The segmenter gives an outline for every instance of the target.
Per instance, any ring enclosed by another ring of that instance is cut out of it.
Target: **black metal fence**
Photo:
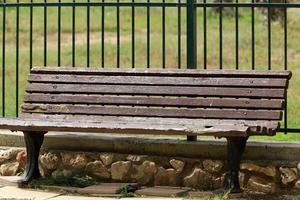
[[[128,1],[114,0],[109,2],[104,0],[98,1],[51,1],[37,2],[32,0],[25,2],[3,0],[0,4],[0,20],[1,61],[2,67],[1,80],[1,104],[2,116],[17,116],[19,112],[20,100],[23,95],[25,83],[29,69],[34,66],[72,66],[91,67],[168,68],[213,69],[291,70],[297,72],[297,54],[300,61],[299,48],[297,44],[300,34],[300,24],[297,17],[300,13],[300,4],[281,0],[281,3],[275,3],[271,0],[261,3],[236,0],[232,3],[225,3],[221,0],[217,3],[206,0],[201,1],[191,0],[136,0]],[[291,86],[292,93],[287,99],[292,102],[292,110],[287,103],[282,132],[300,132],[300,123],[296,119],[300,117],[300,98],[296,91],[299,82],[295,74]]]

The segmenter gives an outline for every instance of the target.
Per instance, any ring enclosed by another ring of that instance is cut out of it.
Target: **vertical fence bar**
[[[16,11],[16,75],[15,73],[16,81],[16,102],[16,117],[18,117],[19,111],[19,17],[20,19],[19,14],[20,14],[19,9],[19,5],[18,6],[17,4]],[[17,3],[19,4],[19,0],[17,0]]]
[[[91,6],[87,5],[87,39],[86,37],[87,41],[87,58],[86,63],[87,61],[87,67],[90,67],[90,7]],[[91,0],[87,0],[88,4],[90,1]]]
[[[287,9],[285,6],[284,11],[284,70],[287,70],[288,68],[288,37],[287,33],[288,35],[287,19]],[[285,0],[284,3],[287,4],[287,0]]]
[[[203,8],[203,59],[204,69],[207,69],[207,9],[205,5]],[[206,2],[206,0],[203,0],[204,5]]]
[[[30,17],[29,22],[30,20],[29,25],[29,64],[30,70],[33,66],[33,8],[34,7],[30,6]],[[33,3],[33,0],[29,1],[32,3]]]
[[[104,68],[105,63],[104,52],[105,48],[104,50],[105,46],[104,45],[105,41],[104,43],[105,33],[105,6],[102,6],[101,11],[101,17],[102,15],[101,22],[101,67]],[[102,0],[102,3],[106,2],[104,1],[106,0]]]
[[[4,5],[3,9],[2,24],[2,115],[4,118],[6,114],[5,113],[5,82],[6,78],[5,74],[6,54],[6,8]],[[6,1],[5,0],[2,2],[6,3]]]
[[[196,0],[187,0],[187,6],[186,10],[187,18],[187,61],[187,68],[190,69],[196,69],[197,67],[197,20],[197,11],[195,6]]]
[[[131,26],[132,24],[131,30],[132,28],[132,36],[131,41],[132,39],[131,43],[132,41],[132,68],[135,68],[135,8],[136,7],[132,6],[132,22]],[[132,0],[132,4],[133,3],[136,1]]]
[[[165,7],[163,4],[162,8],[162,68],[165,68]],[[162,0],[162,1],[164,5],[165,1],[165,0]]]
[[[252,0],[251,17],[251,62],[252,70],[255,70],[255,10],[254,6],[255,0]]]
[[[72,67],[75,67],[75,56],[76,52],[74,51],[76,51],[75,46],[76,46],[75,41],[76,43],[75,33],[76,29],[75,31],[76,20],[75,16],[76,12],[75,14],[76,10],[74,4],[72,7]],[[77,0],[73,0],[73,3],[77,2],[75,1]]]
[[[288,39],[287,34],[288,29],[287,24],[287,9],[285,6],[284,11],[284,70],[288,70],[288,52]],[[288,122],[288,115],[287,111],[288,107],[288,99],[286,95],[285,99],[285,103],[284,118],[284,134],[287,134]],[[284,0],[284,3],[287,4],[287,0]]]
[[[223,29],[223,8],[221,5],[219,8],[219,68],[222,69],[223,69],[223,31],[222,33]],[[223,3],[223,0],[220,0],[220,3]]]
[[[57,43],[58,41],[57,46],[58,49],[57,54],[57,63],[60,68],[61,64],[61,7],[59,3],[58,7],[58,38]],[[58,2],[61,3],[61,0],[58,0]]]
[[[235,52],[236,66],[237,71],[239,68],[239,9],[238,5],[239,1],[237,0],[236,0],[237,6],[235,8],[235,40],[236,38],[235,45]]]
[[[47,7],[45,4],[44,9],[44,66],[47,66]],[[46,3],[47,3],[47,0],[43,1]]]
[[[118,4],[116,9],[117,19],[117,68],[120,68],[120,9]],[[117,0],[117,4],[118,3],[121,1]]]
[[[186,51],[187,57],[187,68],[190,69],[196,69],[197,67],[197,11],[195,6],[196,0],[187,0],[186,16],[187,24],[187,43],[187,53]],[[187,141],[195,141],[197,140],[197,136],[193,136],[189,135],[187,137]]]
[[[271,70],[272,61],[271,58],[272,60],[271,54],[272,56],[271,46],[272,48],[271,39],[271,8],[270,6],[271,0],[268,0],[268,4],[269,2],[268,7],[268,70]]]
[[[147,68],[150,68],[150,8],[151,7],[147,6]],[[150,3],[150,0],[147,0],[147,3]]]
[[[177,10],[178,14],[177,13],[178,17],[178,22],[177,20],[178,28],[178,40],[177,38],[178,44],[178,53],[177,51],[178,57],[178,69],[182,68],[181,67],[181,8],[180,3],[181,5],[181,0],[178,0],[179,5],[178,8],[178,12]]]

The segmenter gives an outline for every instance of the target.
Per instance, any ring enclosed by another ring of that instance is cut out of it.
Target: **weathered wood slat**
[[[269,78],[267,77],[274,78],[291,78],[291,71],[277,71],[271,70],[273,71],[261,70],[196,70],[188,69],[190,70],[178,69],[171,69],[173,70],[165,69],[131,69],[102,69],[98,68],[96,69],[62,67],[36,67],[31,70],[31,74],[68,74],[81,75],[79,74],[88,75],[118,75],[145,76],[172,76],[179,77],[177,76],[200,77],[260,77]]]
[[[236,108],[259,109],[283,109],[283,100],[276,100],[262,99],[258,100],[254,99],[229,99],[221,98],[223,99],[209,98],[198,98],[178,97],[174,98],[170,97],[157,97],[137,96],[113,96],[91,95],[84,95],[52,94],[28,94],[24,96],[23,101],[29,103],[48,103],[59,104],[63,103],[70,104],[95,104],[118,105],[129,105],[152,106],[177,106],[192,107],[215,108]]]
[[[281,111],[273,111],[251,110],[240,110],[210,109],[186,109],[152,108],[130,107],[107,107],[97,106],[75,105],[64,105],[30,104],[24,104],[22,106],[23,112],[36,113],[45,113],[49,114],[53,113],[74,114],[106,115],[125,116],[134,116],[169,117],[177,117],[196,118],[229,119],[258,119],[277,120],[281,120]]]
[[[134,122],[141,123],[158,124],[163,125],[168,124],[170,125],[175,124],[192,127],[195,126],[200,126],[208,128],[217,125],[223,125],[227,126],[234,125],[240,125],[249,127],[248,135],[275,135],[276,131],[280,126],[279,121],[261,120],[246,120],[238,119],[240,120],[224,119],[205,119],[193,118],[195,119],[187,118],[173,118],[151,117],[139,117],[113,116],[109,116],[71,115],[50,114],[34,113],[31,114],[27,113],[22,113],[20,117],[27,120],[37,120],[35,119],[50,121],[63,121],[80,122],[84,123],[89,122],[93,123],[104,122],[109,122],[114,121],[127,123]]]
[[[29,113],[21,113],[20,118],[28,120],[29,119],[33,120],[35,119],[51,121],[68,121],[91,122],[95,123],[103,121],[109,121],[132,122],[150,123],[163,124],[180,124],[208,126],[213,126],[217,124],[220,125],[242,125],[249,126],[254,127],[252,126],[271,127],[278,127],[280,123],[276,120],[246,120],[240,119],[236,120],[232,119],[210,119],[188,118],[179,118],[157,117],[140,117],[134,116],[136,117],[118,116],[106,116],[84,115],[79,115],[57,114]]]
[[[28,92],[51,93],[71,93],[108,94],[131,94],[166,95],[173,95],[178,96],[182,95],[191,96],[203,96],[226,97],[242,97],[265,98],[284,98],[286,95],[286,91],[283,89],[271,89],[249,88],[236,88],[204,87],[195,87],[173,86],[135,86],[113,85],[97,85],[83,84],[79,85],[71,84],[52,84],[34,83],[30,83],[25,90]]]
[[[32,74],[28,77],[30,82],[56,83],[93,84],[110,84],[133,85],[160,85],[191,86],[217,86],[226,87],[224,86],[233,87],[261,87],[270,88],[287,87],[287,79],[273,78],[219,78],[217,77],[213,79],[208,77],[184,77],[144,76],[107,76],[101,75],[97,76],[85,75],[66,75],[44,74]]]
[[[135,134],[152,134],[175,135],[213,135],[218,137],[231,136],[248,136],[248,134],[253,134],[250,127],[242,125],[216,125],[212,127],[208,127],[200,125],[197,126],[169,124],[142,123],[130,122],[126,123],[120,122],[114,122],[110,121],[94,123],[81,122],[59,121],[50,121],[50,122],[38,120],[30,120],[14,119],[0,118],[0,129],[6,129],[28,131],[69,131],[92,132],[105,133],[109,132],[112,133]]]

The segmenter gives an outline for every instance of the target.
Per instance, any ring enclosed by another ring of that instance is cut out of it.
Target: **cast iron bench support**
[[[231,192],[240,192],[239,175],[239,167],[242,155],[245,149],[247,140],[249,138],[245,137],[238,137],[236,138],[226,138],[227,140],[227,165],[224,183],[224,190],[226,191],[231,190]]]
[[[28,183],[30,180],[40,178],[41,175],[39,169],[38,161],[40,150],[41,147],[44,139],[44,134],[47,132],[36,132],[24,131],[23,133],[26,146],[27,154],[27,162],[23,175],[22,173],[22,178],[19,182],[20,186]]]
[[[187,136],[187,141],[196,141],[197,136],[203,136],[226,137],[228,155],[225,181],[223,190],[230,190],[235,193],[240,190],[238,179],[239,165],[248,137],[252,135],[275,135],[281,121],[289,80],[292,74],[287,71],[279,71],[197,70],[150,70],[132,69],[134,70],[42,67],[31,69],[22,106],[22,112],[19,118],[12,119],[0,118],[0,128],[15,131],[23,131],[28,155],[26,168],[24,174],[19,182],[21,186],[40,176],[38,165],[38,158],[45,134],[50,131],[107,133],[167,135],[178,135]]]

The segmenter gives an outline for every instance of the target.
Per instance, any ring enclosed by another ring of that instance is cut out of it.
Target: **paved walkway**
[[[116,198],[95,197],[74,196],[70,195],[66,195],[62,193],[49,192],[34,190],[26,189],[22,189],[12,186],[0,186],[0,199],[1,200],[1,198],[9,198],[22,199],[43,200],[111,200]],[[132,198],[122,198],[122,200],[141,200],[145,199],[147,200],[151,199],[156,200],[182,200],[182,198],[160,198],[156,197],[138,198],[134,198],[130,197]]]

